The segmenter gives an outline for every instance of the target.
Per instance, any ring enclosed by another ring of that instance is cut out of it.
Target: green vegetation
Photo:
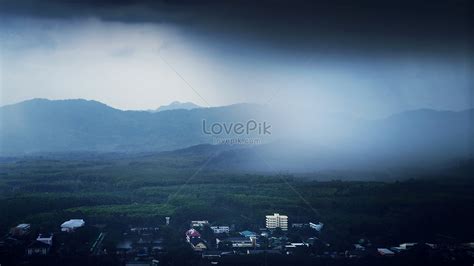
[[[117,158],[111,157],[90,160],[69,158],[62,160],[53,160],[41,158],[27,158],[23,160],[4,160],[0,165],[0,186],[1,192],[0,213],[0,228],[3,233],[18,222],[30,222],[44,228],[57,228],[63,220],[82,217],[90,224],[142,224],[163,225],[165,216],[172,216],[172,223],[185,225],[190,219],[206,219],[219,224],[235,224],[238,229],[257,229],[264,226],[264,215],[275,212],[288,214],[291,222],[322,221],[325,225],[322,236],[335,246],[348,246],[364,236],[379,244],[387,244],[421,240],[429,241],[441,238],[469,241],[474,240],[474,183],[471,178],[457,176],[438,178],[409,180],[389,183],[371,182],[315,181],[318,176],[301,178],[285,175],[252,175],[212,172],[204,169],[194,174],[205,158],[197,158],[192,162],[154,160],[153,156],[145,156],[138,158]]]

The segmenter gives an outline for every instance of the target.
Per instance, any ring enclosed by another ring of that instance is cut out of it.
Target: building
[[[256,237],[257,235],[256,233],[248,230],[246,230],[239,233],[239,234],[243,236],[244,237],[248,238],[252,237]]]
[[[302,228],[307,224],[302,223],[292,223],[292,228]]]
[[[250,248],[255,247],[257,246],[254,236],[253,238],[241,237],[231,237],[221,240],[218,239],[217,242],[218,246],[221,243],[230,243],[233,248]]]
[[[15,227],[11,228],[10,233],[11,235],[16,236],[22,236],[26,235],[30,232],[31,228],[30,224],[26,224],[22,223],[24,224],[20,224]]]
[[[266,228],[271,229],[281,228],[281,229],[285,231],[288,230],[288,216],[284,215],[280,215],[279,213],[275,213],[272,215],[267,215],[266,218]]]
[[[205,220],[201,220],[197,221],[191,221],[191,225],[190,223],[191,228],[196,227],[202,228],[203,227],[206,225],[209,225],[209,221]]]
[[[300,242],[298,243],[288,243],[284,245],[283,250],[287,255],[298,254],[305,253],[309,253],[309,246],[311,246],[307,243]]]
[[[281,251],[279,250],[261,250],[263,249],[255,250],[249,250],[251,249],[247,250],[247,254],[251,255],[264,254],[281,254]]]
[[[46,244],[51,245],[53,244],[53,234],[39,234],[36,240],[42,242]]]
[[[51,234],[39,234],[39,235],[36,240],[29,245],[26,250],[26,252],[28,256],[41,256],[48,255],[53,244],[53,235]]]
[[[400,249],[406,250],[415,246],[416,245],[418,244],[415,242],[411,242],[413,243],[403,243],[399,245]]]
[[[210,228],[212,229],[215,234],[229,233],[230,231],[230,227],[228,226],[211,226]]]
[[[207,243],[202,239],[198,237],[192,237],[189,242],[192,247],[194,250],[195,251],[202,251],[207,250]]]
[[[189,242],[191,238],[199,238],[201,236],[199,232],[197,230],[193,229],[190,229],[185,233],[187,241]]]
[[[309,224],[310,228],[311,228],[319,232],[321,231],[324,225],[324,224],[320,222],[316,224],[311,222]]]
[[[47,244],[36,240],[27,247],[27,251],[26,251],[28,256],[32,256],[41,255],[41,256],[48,255],[51,248],[51,247],[52,246]]]
[[[396,254],[392,251],[386,248],[378,248],[377,251],[381,256],[392,256]]]
[[[82,227],[86,224],[85,223],[83,219],[71,219],[71,220],[64,222],[61,226],[61,231],[66,232],[72,232],[78,228]]]

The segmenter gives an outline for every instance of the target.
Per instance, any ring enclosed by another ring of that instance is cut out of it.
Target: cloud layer
[[[256,4],[252,1],[69,1],[14,1],[6,0],[1,2],[2,22],[0,27],[1,45],[1,105],[37,97],[57,99],[68,98],[82,98],[95,99],[121,109],[152,109],[175,100],[191,101],[204,106],[213,106],[244,102],[271,104],[284,110],[343,112],[368,117],[378,117],[403,110],[423,107],[457,110],[472,107],[472,37],[469,26],[469,3],[465,1],[438,1],[427,3],[407,1],[391,1],[381,4],[375,1],[362,1],[355,4],[350,1],[263,1]]]

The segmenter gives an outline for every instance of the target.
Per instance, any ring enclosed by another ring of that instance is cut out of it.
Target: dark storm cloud
[[[199,38],[205,38],[223,41],[234,41],[265,47],[304,53],[309,51],[328,52],[369,52],[396,53],[400,52],[413,53],[433,53],[452,54],[470,52],[472,42],[470,20],[472,6],[469,1],[288,1],[219,1],[215,0],[201,1],[182,0],[176,1],[146,1],[104,0],[96,1],[90,0],[76,1],[2,0],[0,9],[3,14],[52,18],[71,19],[92,16],[107,20],[131,23],[143,22],[175,24],[195,34]]]

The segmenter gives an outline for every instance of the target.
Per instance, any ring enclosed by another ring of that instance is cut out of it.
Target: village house
[[[215,234],[219,234],[228,233],[230,232],[230,227],[228,226],[211,226],[210,228],[212,229]]]
[[[61,231],[66,232],[72,232],[76,230],[76,229],[84,226],[85,224],[84,220],[82,219],[71,219],[61,224]]]
[[[207,242],[199,237],[192,237],[189,242],[194,250],[195,251],[203,251],[208,249]]]
[[[51,233],[47,233],[49,234],[39,234],[36,240],[42,242],[51,246],[52,244],[53,246],[53,234]]]
[[[27,247],[27,248],[26,252],[28,256],[37,256],[37,255],[41,256],[48,255],[50,251],[51,247],[51,245],[45,243],[37,240],[33,242]]]
[[[13,236],[22,236],[26,235],[30,232],[31,228],[30,224],[29,224],[21,223],[23,224],[18,224],[17,226],[10,229],[10,234]]]
[[[194,220],[196,221],[191,221],[190,226],[192,228],[194,227],[201,228],[207,225],[209,225],[209,221],[205,220]]]

